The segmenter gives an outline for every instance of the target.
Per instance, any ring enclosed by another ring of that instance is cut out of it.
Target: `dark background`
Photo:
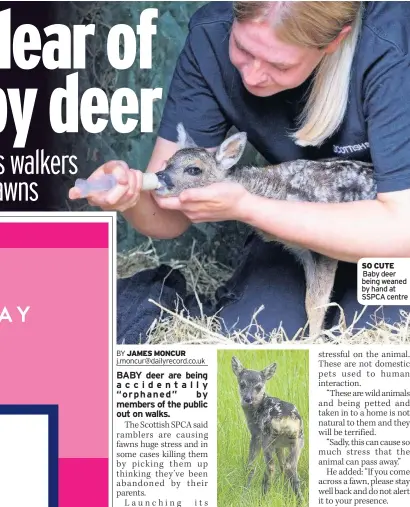
[[[38,92],[26,146],[23,150],[12,149],[15,131],[12,119],[8,119],[7,129],[0,134],[1,154],[7,156],[20,153],[34,154],[36,149],[44,149],[50,155],[76,155],[79,174],[72,176],[54,176],[26,177],[26,181],[38,181],[40,199],[34,203],[0,202],[1,211],[96,211],[84,200],[69,201],[68,192],[77,177],[87,178],[98,166],[109,160],[125,160],[131,167],[144,170],[150,158],[156,138],[156,134],[177,59],[184,45],[188,30],[188,25],[191,15],[206,2],[5,2],[0,4],[1,10],[11,7],[12,30],[24,23],[34,24],[42,33],[44,27],[57,22],[70,26],[77,24],[96,24],[96,35],[87,39],[87,68],[79,71],[79,97],[89,87],[103,88],[109,99],[117,88],[125,87],[133,89],[139,98],[141,88],[163,87],[163,99],[154,103],[154,133],[141,133],[138,125],[136,130],[130,134],[119,134],[109,125],[101,134],[90,134],[81,130],[74,134],[54,134],[49,124],[49,101],[52,90],[65,84],[66,75],[77,71],[77,69],[48,71],[40,63],[34,70],[26,71],[16,68],[0,71],[1,87],[37,88]],[[158,252],[165,259],[181,259],[189,257],[194,239],[198,249],[206,255],[210,254],[225,264],[235,264],[238,252],[242,246],[242,238],[247,232],[241,224],[233,223],[195,224],[182,236],[174,240],[153,241]],[[121,71],[112,68],[106,56],[106,41],[110,27],[120,23],[128,24],[134,28],[139,24],[140,14],[144,9],[151,7],[158,8],[157,33],[153,38],[153,69],[139,70],[138,51],[135,65],[129,69]],[[142,236],[129,226],[118,212],[118,251],[124,252],[146,243],[147,238]],[[258,154],[249,146],[243,161],[253,161]],[[13,181],[10,170],[2,178],[6,181]],[[20,175],[13,180],[22,180]],[[43,35],[43,42],[49,40]]]
[[[11,114],[11,110],[9,107],[6,128],[0,134],[0,154],[5,157],[6,172],[0,178],[5,181],[16,182],[21,181],[38,182],[39,199],[34,202],[14,202],[0,201],[0,211],[47,211],[59,208],[58,196],[55,190],[55,176],[14,176],[8,167],[7,159],[12,155],[34,154],[35,150],[42,148],[51,153],[53,141],[53,133],[48,120],[48,108],[49,96],[52,89],[53,72],[47,70],[40,63],[35,69],[28,71],[22,70],[16,66],[11,58],[13,67],[9,70],[0,69],[0,87],[6,93],[7,88],[19,88],[23,90],[27,88],[34,88],[38,90],[30,128],[25,148],[20,150],[13,147],[16,132]],[[53,2],[0,2],[0,10],[11,8],[12,35],[18,26],[27,23],[35,25],[41,32],[43,28],[54,22]]]

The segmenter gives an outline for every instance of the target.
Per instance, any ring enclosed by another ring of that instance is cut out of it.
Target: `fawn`
[[[299,160],[263,167],[234,167],[242,156],[248,138],[245,132],[236,133],[225,140],[214,153],[196,146],[181,124],[177,126],[179,150],[167,161],[164,169],[157,174],[161,186],[154,192],[161,196],[177,196],[185,189],[204,186],[221,181],[233,181],[242,184],[250,193],[273,199],[318,202],[344,202],[376,198],[376,186],[373,176],[373,165],[369,163],[334,158],[315,161]],[[306,281],[305,307],[308,319],[310,336],[318,336],[323,328],[326,313],[333,287],[338,261],[321,254],[290,244],[262,231],[256,230],[265,241],[277,241],[290,250],[303,265]]]
[[[231,361],[232,369],[237,378],[242,407],[247,421],[247,425],[251,435],[249,450],[247,487],[249,486],[255,471],[255,461],[262,448],[266,465],[262,485],[263,495],[267,492],[274,474],[274,459],[273,454],[275,451],[279,464],[280,470],[285,473],[299,502],[303,499],[301,493],[300,482],[297,469],[300,455],[304,445],[304,436],[303,421],[295,405],[270,396],[265,393],[265,384],[275,373],[277,365],[273,363],[261,371],[255,371],[244,368],[239,360],[234,355]],[[285,457],[286,448],[289,452]]]

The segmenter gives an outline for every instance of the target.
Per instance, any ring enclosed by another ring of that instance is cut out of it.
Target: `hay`
[[[212,300],[218,287],[228,280],[232,273],[232,269],[222,264],[209,256],[202,256],[196,250],[196,242],[193,240],[189,257],[184,260],[180,260],[171,259],[166,262],[158,254],[153,242],[149,239],[146,243],[125,253],[119,253],[117,257],[117,278],[126,278],[145,269],[155,268],[164,262],[174,269],[178,269],[184,274],[187,284],[187,288],[190,293],[197,294],[201,294]]]
[[[354,323],[347,328],[342,322],[331,329],[324,332],[322,336],[315,338],[305,338],[302,331],[289,338],[282,328],[268,334],[257,324],[257,315],[255,314],[251,323],[248,327],[225,336],[220,333],[221,325],[216,316],[199,319],[191,319],[182,312],[171,312],[162,307],[163,316],[153,327],[149,333],[148,343],[157,344],[173,344],[177,343],[192,344],[218,344],[223,345],[235,343],[256,345],[279,344],[292,341],[296,344],[318,344],[357,345],[378,345],[382,344],[401,345],[410,343],[410,314],[403,313],[401,322],[395,325],[391,325],[385,322],[381,322],[367,329],[356,329]],[[252,324],[252,332],[249,331]]]
[[[209,316],[203,315],[199,318],[191,318],[179,299],[174,312],[165,308],[155,301],[150,300],[151,304],[158,306],[161,310],[160,318],[153,322],[148,333],[148,344],[212,344],[227,345],[235,343],[240,344],[280,344],[286,342],[292,342],[307,344],[323,344],[358,345],[371,344],[375,345],[386,344],[401,345],[410,343],[410,314],[401,311],[401,322],[393,325],[386,322],[370,323],[369,329],[357,328],[357,324],[366,308],[356,315],[354,320],[348,327],[342,309],[338,325],[324,332],[319,338],[306,338],[306,329],[301,329],[295,336],[287,336],[282,327],[268,334],[258,324],[257,315],[264,307],[258,308],[247,328],[226,335],[222,333],[223,324],[217,315]],[[193,241],[189,259],[183,260],[171,260],[167,263],[173,268],[181,270],[186,278],[188,290],[196,296],[199,303],[199,293],[209,298],[214,298],[215,290],[231,276],[232,270],[209,257],[202,257],[196,250],[196,245]],[[141,247],[118,255],[117,270],[119,278],[126,278],[144,269],[152,268],[161,264],[161,260],[151,240]],[[333,302],[330,306],[336,306]]]

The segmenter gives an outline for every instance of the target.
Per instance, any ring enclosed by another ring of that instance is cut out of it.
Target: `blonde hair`
[[[269,2],[235,1],[234,6],[235,17],[239,21],[261,21],[271,18],[272,4],[275,3],[274,24],[275,32],[280,39],[285,42],[310,48],[323,49],[333,41],[345,26],[351,26],[351,30],[333,54],[325,54],[315,71],[308,98],[304,108],[298,119],[298,130],[290,135],[299,146],[319,146],[339,128],[344,118],[348,102],[351,68],[360,31],[362,14],[362,2],[350,1],[319,1]]]

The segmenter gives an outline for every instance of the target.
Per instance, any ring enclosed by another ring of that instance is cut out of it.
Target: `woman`
[[[408,53],[410,37],[410,5],[405,2],[237,2],[212,2],[197,11],[191,20],[186,44],[178,60],[148,171],[157,171],[176,150],[176,125],[181,121],[197,145],[213,149],[220,144],[231,126],[247,132],[249,140],[271,164],[300,158],[316,159],[336,156],[374,162],[378,194],[376,200],[337,204],[274,201],[250,195],[238,184],[220,183],[204,188],[185,191],[179,198],[158,198],[149,193],[140,193],[142,173],[129,168],[125,163],[110,162],[97,169],[96,174],[114,172],[120,185],[105,194],[92,197],[89,202],[106,210],[119,210],[140,233],[157,238],[176,238],[194,222],[239,220],[283,239],[340,260],[333,298],[343,309],[348,323],[364,308],[356,302],[356,262],[363,257],[410,257],[410,145],[410,57]],[[282,324],[289,337],[305,325],[303,272],[291,255],[272,244],[265,244],[251,235],[239,269],[220,295],[219,314],[228,328],[246,326],[255,310],[264,305],[266,309],[258,314],[258,323],[268,332]],[[119,293],[119,341],[135,340],[136,335],[143,335],[152,318],[146,311],[146,288],[160,287],[160,273],[153,273],[129,280]],[[399,321],[399,307],[369,308],[356,325],[362,327],[373,323],[376,316],[393,323]],[[328,327],[340,318],[337,310],[328,313]],[[168,283],[166,297],[171,301],[175,295],[175,287]],[[70,197],[78,197],[72,189]]]

